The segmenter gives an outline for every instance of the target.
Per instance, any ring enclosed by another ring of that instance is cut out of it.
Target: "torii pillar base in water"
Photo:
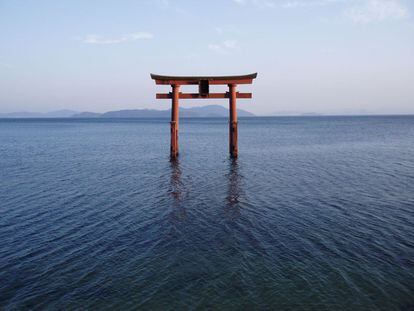
[[[179,125],[179,90],[180,86],[178,85],[172,85],[173,92],[172,93],[172,99],[171,120],[171,137],[170,152],[171,158],[177,158],[179,153],[178,137]]]
[[[229,84],[229,110],[230,114],[229,123],[229,149],[230,155],[233,159],[238,157],[238,123],[237,118],[236,97],[237,97],[236,92],[236,87],[238,87],[234,84]]]
[[[236,100],[238,98],[244,99],[253,97],[251,93],[240,93],[236,91],[237,85],[242,84],[252,84],[253,80],[257,77],[257,73],[247,75],[237,76],[166,76],[151,74],[151,78],[154,79],[157,85],[171,85],[173,91],[169,93],[156,93],[156,99],[172,99],[171,120],[170,124],[171,128],[171,138],[170,155],[172,159],[177,158],[179,153],[178,137],[179,127],[179,99],[220,99],[229,98],[229,151],[232,158],[238,158],[238,126]],[[228,85],[230,92],[222,93],[210,93],[209,89],[210,85]],[[199,85],[199,93],[183,93],[179,92],[181,85]]]

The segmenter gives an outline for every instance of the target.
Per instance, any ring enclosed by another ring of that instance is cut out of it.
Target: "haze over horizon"
[[[238,107],[260,116],[284,112],[334,114],[414,114],[414,22],[413,18],[414,2],[407,0],[234,0],[199,2],[185,0],[99,1],[18,1],[4,0],[0,4],[0,113],[20,111],[44,112],[65,109],[101,112],[124,109],[168,109],[171,101],[155,99],[155,92],[169,91],[169,87],[159,87],[149,78],[149,73],[180,75],[219,75],[259,73],[252,86],[240,86],[240,91],[252,91],[253,100],[238,100]],[[212,104],[227,105],[223,100],[181,101],[181,106],[188,107]],[[183,91],[192,90],[183,86]]]

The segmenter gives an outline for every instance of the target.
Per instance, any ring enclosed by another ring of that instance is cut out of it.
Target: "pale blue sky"
[[[254,96],[252,100],[240,100],[238,106],[259,114],[270,114],[281,111],[326,113],[331,114],[354,113],[414,113],[414,0],[224,0],[202,1],[175,0],[95,1],[0,0],[0,112],[21,111],[49,111],[67,108],[82,111],[104,111],[118,109],[148,108],[167,109],[170,104],[168,100],[155,100],[155,92],[169,89],[155,86],[148,73],[187,75],[208,74],[213,75],[259,73],[258,78],[252,86],[242,87],[242,91],[252,90]],[[224,100],[182,101],[183,106],[227,104]]]

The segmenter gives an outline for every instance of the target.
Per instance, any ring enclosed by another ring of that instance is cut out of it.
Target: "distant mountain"
[[[20,112],[4,113],[0,113],[0,118],[65,118],[70,117],[78,112],[70,110],[57,110],[59,111],[54,111],[45,113],[31,112]]]
[[[134,109],[132,110],[125,110],[109,111],[104,113],[86,112],[80,112],[69,110],[59,110],[46,113],[24,112],[0,113],[0,118],[79,118],[169,118],[171,115],[171,110],[139,109]],[[209,117],[229,117],[229,110],[223,106],[217,105],[208,105],[206,106],[188,108],[180,108],[180,117],[192,117],[196,118]],[[254,114],[238,108],[238,116],[243,117],[249,117],[254,116]]]
[[[315,112],[308,112],[290,111],[279,111],[274,113],[270,115],[274,116],[322,116],[323,114]]]
[[[71,117],[78,118],[93,118],[97,117],[102,118],[169,118],[171,115],[171,110],[139,109],[135,109],[131,110],[125,110],[111,111],[100,114],[88,112],[81,113],[75,114]],[[188,108],[180,108],[180,117],[192,117],[196,118],[201,117],[228,117],[229,113],[228,109],[222,106],[218,105],[209,105],[207,106],[196,107]],[[250,117],[255,115],[244,110],[238,108],[238,116],[243,117]]]
[[[141,118],[146,117],[151,118],[164,117],[168,117],[169,115],[168,110],[164,110],[144,109],[134,109],[132,110],[125,110],[111,111],[101,114],[100,117],[105,118]]]
[[[180,108],[180,115],[184,117],[228,117],[229,113],[228,109],[222,106],[218,105],[209,105],[207,106],[203,106],[188,108]],[[247,111],[241,109],[237,109],[238,115],[238,116],[243,117],[250,117],[255,115]]]
[[[100,113],[90,112],[79,112],[81,113],[76,113],[70,116],[70,117],[75,118],[92,118],[99,117],[103,114]]]
[[[306,113],[301,113],[300,116],[323,116],[323,114],[314,112],[310,112]]]

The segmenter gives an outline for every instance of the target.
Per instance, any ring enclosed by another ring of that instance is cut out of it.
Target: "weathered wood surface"
[[[178,156],[179,152],[178,138],[179,124],[179,91],[180,87],[176,85],[173,86],[172,99],[171,120],[171,143],[170,154],[172,158],[176,158]]]
[[[223,93],[211,93],[203,95],[198,93],[183,93],[179,92],[179,98],[182,99],[202,99],[206,98],[213,99],[219,99],[230,98],[230,96],[229,92]],[[157,93],[156,95],[156,99],[172,99],[172,92],[168,92],[170,93]],[[244,99],[248,99],[252,98],[252,93],[244,93],[236,92],[236,98]]]
[[[249,84],[253,82],[251,81],[257,77],[257,73],[251,73],[253,74],[241,75],[219,76],[172,76],[164,75],[150,74],[151,78],[156,81],[156,84],[170,84],[168,85],[177,84],[181,85],[188,84],[199,84],[200,80],[205,80],[209,81],[209,84]]]
[[[234,84],[230,84],[229,87],[229,95],[230,93],[229,102],[230,121],[229,124],[229,148],[230,155],[233,159],[238,157],[238,126],[237,115],[236,100],[237,96],[236,87],[238,87]]]

